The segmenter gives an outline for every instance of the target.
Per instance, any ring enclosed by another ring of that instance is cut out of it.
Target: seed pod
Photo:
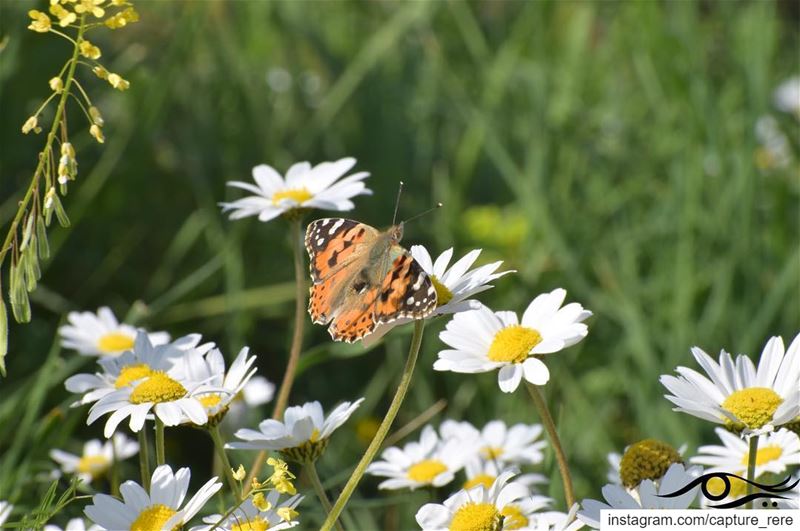
[[[49,258],[50,254],[49,244],[44,221],[42,217],[38,217],[36,223],[36,237],[39,257],[45,260]]]
[[[8,350],[8,323],[7,310],[4,299],[1,295],[0,298],[0,375],[6,376],[5,358]]]
[[[53,194],[54,209],[60,225],[65,228],[70,227],[70,221],[65,211],[58,195],[59,194]]]
[[[33,231],[33,227],[34,215],[29,214],[24,228],[23,233],[22,241],[20,247],[20,252],[24,252],[28,245],[30,241]]]

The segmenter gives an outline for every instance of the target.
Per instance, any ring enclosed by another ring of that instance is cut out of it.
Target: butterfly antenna
[[[399,181],[399,185],[396,200],[393,217],[392,221],[392,225],[394,226],[396,222],[397,213],[398,213],[399,202],[401,195],[404,183],[403,181]]]
[[[403,221],[406,223],[416,219],[433,211],[443,206],[444,205],[440,202],[433,207],[409,218]]]

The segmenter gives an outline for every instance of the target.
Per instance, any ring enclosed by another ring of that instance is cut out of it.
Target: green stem
[[[317,496],[324,508],[326,516],[330,514],[332,509],[331,503],[327,496],[317,473],[314,462],[310,462],[304,468],[304,472],[311,483]],[[335,524],[338,531],[344,531],[340,522],[336,521]]]
[[[139,454],[141,481],[142,486],[149,494],[150,486],[150,479],[151,475],[150,471],[147,435],[146,423],[138,433],[139,445],[140,447]]]
[[[0,267],[8,252],[16,230],[38,185],[40,177],[44,169],[44,164],[47,157],[40,156],[38,164],[25,195],[19,203],[18,209],[0,251]],[[63,115],[79,57],[79,46],[75,43],[72,57],[68,63],[70,65],[66,76],[63,89],[44,148],[41,153],[46,153],[50,150]],[[85,30],[85,15],[82,14],[78,31],[77,41],[80,41]]]
[[[321,527],[321,531],[330,531],[365,472],[367,467],[374,458],[381,446],[402,404],[411,381],[422,340],[425,322],[418,319],[415,323],[414,334],[412,339],[406,364],[402,374],[397,390],[388,410],[373,439],[335,503],[329,515]]]
[[[110,477],[111,487],[111,492],[112,496],[119,496],[119,459],[114,437],[112,436],[111,442],[112,452],[112,461]]]
[[[551,443],[555,452],[557,463],[562,480],[567,510],[571,508],[575,502],[573,487],[567,460],[558,435],[556,428],[545,401],[538,389],[535,385],[526,382],[526,386],[538,412],[541,420],[548,434]]]
[[[162,420],[156,415],[155,418],[155,441],[156,461],[156,465],[159,466],[165,464],[165,453],[164,432],[165,428]]]
[[[755,472],[757,460],[758,446],[759,435],[754,435],[750,437],[749,445],[747,473],[746,478],[748,481],[746,487],[746,495],[749,496],[753,491],[753,485],[751,484],[755,479]],[[747,503],[746,508],[751,509],[753,508],[753,501]]]
[[[243,499],[242,498],[237,482],[233,476],[233,469],[225,451],[223,440],[218,426],[207,429],[213,441],[218,456],[222,464],[227,481],[232,493],[237,500]]]
[[[293,385],[301,351],[304,328],[306,317],[306,302],[307,292],[305,279],[307,274],[303,254],[302,221],[300,215],[296,214],[290,221],[290,235],[294,261],[295,279],[296,284],[294,329],[288,362],[278,394],[273,412],[272,418],[278,420],[282,417],[287,405],[291,389]],[[267,452],[263,449],[257,455],[245,482],[245,490],[249,491],[252,479],[256,477],[266,460]]]

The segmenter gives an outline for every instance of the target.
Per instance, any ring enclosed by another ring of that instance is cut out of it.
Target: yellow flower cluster
[[[268,465],[273,467],[273,473],[267,480],[267,482],[271,483],[278,492],[292,495],[296,494],[296,490],[291,481],[297,477],[289,471],[287,463],[282,460],[269,457],[267,461]]]

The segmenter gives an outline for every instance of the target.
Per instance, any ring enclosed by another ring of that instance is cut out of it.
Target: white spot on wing
[[[329,229],[328,233],[329,235],[333,235],[344,222],[344,220],[340,219]]]

